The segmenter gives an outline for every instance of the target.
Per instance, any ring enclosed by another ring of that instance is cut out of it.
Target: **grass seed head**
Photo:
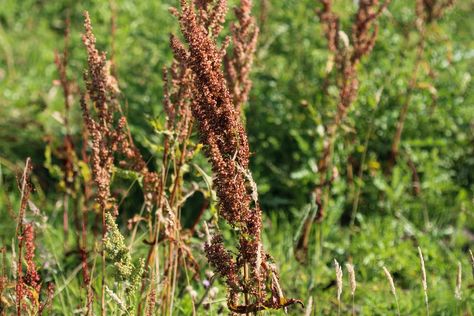
[[[347,262],[346,267],[348,271],[349,278],[351,290],[351,295],[354,296],[355,294],[356,289],[357,285],[355,274],[355,270],[353,265]]]
[[[462,265],[460,261],[458,261],[457,274],[456,281],[455,294],[455,298],[458,300],[462,300]]]
[[[340,301],[343,288],[343,273],[342,269],[340,265],[336,259],[334,259],[335,271],[336,275],[337,293],[337,299],[339,303]]]

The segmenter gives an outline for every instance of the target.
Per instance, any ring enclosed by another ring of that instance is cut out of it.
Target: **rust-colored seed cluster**
[[[83,112],[84,121],[90,134],[92,155],[91,160],[94,179],[98,188],[97,199],[103,211],[108,210],[108,206],[112,205],[112,211],[116,215],[118,211],[115,204],[111,202],[110,186],[111,174],[114,163],[114,153],[121,153],[124,159],[119,162],[121,166],[142,173],[144,180],[144,190],[149,194],[145,194],[145,200],[151,204],[151,200],[155,200],[156,196],[152,193],[156,191],[157,175],[149,171],[144,160],[136,147],[128,131],[127,119],[121,113],[120,106],[117,99],[119,92],[116,79],[110,74],[110,65],[107,61],[105,53],[98,51],[95,45],[96,39],[92,31],[91,21],[87,12],[84,12],[85,20],[84,24],[85,32],[82,39],[88,53],[88,68],[84,75],[88,96],[94,105],[97,113],[97,119],[93,118],[88,108],[86,99],[83,97],[81,101]],[[119,113],[118,118],[114,117]]]
[[[192,115],[189,100],[191,99],[192,91],[191,70],[182,65],[174,61],[169,69],[165,68],[163,71],[164,87],[164,110],[166,114],[166,130],[175,131],[178,133],[178,141],[183,142],[189,133],[188,132],[192,124]]]
[[[351,43],[345,38],[343,38],[338,16],[332,10],[332,0],[321,0],[323,7],[318,13],[328,41],[328,47],[335,55],[335,60],[342,82],[340,86],[340,97],[336,116],[332,125],[338,126],[345,117],[348,109],[356,98],[358,89],[358,80],[356,71],[356,67],[364,55],[368,55],[372,50],[374,46],[378,31],[377,19],[388,5],[390,1],[386,1],[380,4],[378,0],[361,0],[355,17],[355,21],[352,26]]]
[[[15,296],[17,316],[19,316],[25,313],[30,314],[41,315],[46,307],[51,303],[54,292],[54,284],[50,283],[44,288],[35,260],[35,252],[36,248],[35,239],[34,224],[25,222],[25,215],[32,190],[32,186],[30,182],[30,175],[32,168],[30,157],[28,158],[21,178],[19,180],[21,194],[20,207],[18,214],[18,220],[16,234],[18,242],[16,269]],[[0,279],[0,289],[4,289],[4,283],[9,279],[3,277],[4,272],[3,270]],[[43,288],[45,293],[44,297],[41,299]],[[26,269],[23,271],[24,264],[26,264]],[[28,299],[29,303],[25,300]]]
[[[417,0],[416,5],[417,12],[417,16],[422,18],[428,24],[442,17],[446,10],[454,5],[455,0]]]
[[[182,31],[189,45],[189,53],[176,37],[172,37],[171,44],[177,59],[186,62],[195,73],[194,101],[192,110],[199,123],[202,141],[206,144],[215,175],[216,186],[222,207],[221,215],[233,225],[238,226],[249,214],[248,205],[251,197],[246,193],[245,180],[245,175],[239,171],[237,165],[246,171],[249,159],[249,151],[247,137],[233,104],[222,73],[221,66],[222,54],[215,43],[208,35],[207,29],[198,22],[196,14],[187,3],[183,1],[183,11],[180,17]]]
[[[253,58],[256,47],[259,30],[254,19],[251,15],[252,0],[242,0],[239,7],[233,9],[238,22],[231,25],[232,41],[233,48],[232,55],[226,54],[224,58],[224,68],[229,90],[232,95],[234,105],[236,106],[238,111],[240,111],[241,106],[247,102],[248,96],[252,86],[252,82],[249,78],[251,67],[253,62]]]
[[[25,242],[25,238],[24,234],[25,226],[24,219],[27,208],[28,201],[31,193],[31,186],[29,176],[31,172],[32,168],[31,164],[31,160],[28,158],[25,165],[24,171],[21,178],[19,182],[21,194],[20,207],[18,214],[18,221],[17,225],[16,234],[18,241],[18,252],[16,278],[17,281],[15,285],[16,303],[17,315],[21,315],[22,310],[23,299],[25,295],[26,288],[23,273],[23,260],[22,262],[23,249]]]
[[[322,7],[318,13],[328,44],[328,47],[331,52],[335,53],[339,50],[339,45],[338,40],[339,36],[338,32],[339,28],[339,19],[337,15],[333,12],[332,7],[332,0],[320,0]]]
[[[107,75],[105,71],[106,61],[105,53],[99,53],[95,46],[96,39],[92,31],[91,21],[86,11],[84,25],[86,31],[82,38],[83,42],[86,47],[88,56],[88,69],[84,74],[88,95],[92,101],[98,113],[98,119],[94,120],[91,116],[85,98],[81,99],[84,120],[90,135],[92,145],[91,146],[92,153],[91,158],[93,174],[98,190],[97,200],[99,203],[103,212],[107,209],[110,197],[110,189],[111,173],[114,161],[113,152],[116,146],[116,135],[111,127],[113,122],[112,112],[108,110],[110,96],[107,89]],[[117,213],[116,209],[113,213]]]
[[[224,246],[222,237],[217,233],[205,246],[207,257],[218,273],[225,278],[229,289],[228,306],[233,312],[242,313],[252,312],[268,308],[279,308],[295,303],[295,300],[286,300],[282,295],[273,266],[267,262],[267,256],[261,248],[261,212],[256,195],[255,186],[248,168],[249,160],[249,147],[246,133],[239,115],[239,104],[235,103],[246,99],[249,87],[241,89],[240,84],[245,84],[248,73],[238,78],[232,75],[232,80],[226,80],[223,70],[225,47],[219,49],[217,42],[218,31],[222,29],[223,18],[227,5],[226,1],[200,1],[196,3],[181,0],[181,12],[175,10],[174,14],[178,16],[182,33],[187,44],[187,48],[175,36],[171,37],[171,44],[176,60],[188,66],[193,71],[193,95],[192,112],[198,123],[202,142],[206,145],[206,150],[214,175],[214,183],[219,199],[219,208],[220,216],[239,232],[239,254],[236,259]],[[235,61],[228,60],[236,72],[241,67],[250,67],[251,57],[243,55],[253,52],[256,33],[256,28],[247,25],[253,23],[249,16],[251,3],[244,0],[236,11],[240,27],[234,26],[234,49],[242,51],[234,52]],[[234,95],[228,89],[236,84],[240,87]],[[239,298],[242,293],[245,297],[245,305],[239,305]],[[267,299],[267,283],[272,295]]]
[[[226,250],[223,244],[223,239],[221,235],[217,234],[218,235],[213,236],[210,242],[206,244],[205,248],[207,257],[209,261],[213,264],[217,273],[226,278],[226,283],[229,289],[229,301],[236,302],[238,299],[237,293],[240,291],[239,279],[238,274],[238,269],[235,261],[230,252]]]
[[[35,236],[33,224],[29,223],[24,225],[23,235],[25,246],[25,256],[24,254],[27,270],[26,268],[26,273],[23,278],[24,283],[26,284],[38,293],[39,293],[41,287],[40,283],[41,279],[37,271],[36,265],[34,261],[36,245],[35,247]],[[30,300],[34,300],[33,292],[29,291]]]

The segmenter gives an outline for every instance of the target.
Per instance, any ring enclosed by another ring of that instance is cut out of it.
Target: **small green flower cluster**
[[[122,281],[126,281],[128,284],[126,288],[127,294],[132,295],[138,287],[144,270],[144,262],[142,258],[137,265],[133,264],[131,256],[128,248],[125,244],[123,235],[120,232],[111,213],[107,213],[106,218],[107,232],[105,236],[104,243],[105,250],[110,261],[112,261],[115,267],[118,278]]]

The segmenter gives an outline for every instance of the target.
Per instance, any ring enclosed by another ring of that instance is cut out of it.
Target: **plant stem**
[[[416,87],[418,78],[417,75],[420,67],[423,61],[425,42],[425,28],[423,24],[419,26],[419,32],[420,36],[419,40],[417,44],[417,48],[415,60],[415,64],[413,68],[412,74],[406,94],[405,101],[401,108],[400,113],[399,119],[397,123],[396,130],[392,143],[391,150],[391,161],[389,167],[389,172],[390,174],[396,162],[397,156],[398,158],[400,144],[405,121],[408,113],[408,109],[411,102],[413,96],[413,92]]]

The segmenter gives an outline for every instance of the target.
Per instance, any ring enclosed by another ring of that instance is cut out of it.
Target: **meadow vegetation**
[[[474,90],[472,86],[474,2],[447,0],[300,0],[278,1],[263,0],[69,1],[1,0],[0,11],[0,315],[324,315],[474,315]]]

